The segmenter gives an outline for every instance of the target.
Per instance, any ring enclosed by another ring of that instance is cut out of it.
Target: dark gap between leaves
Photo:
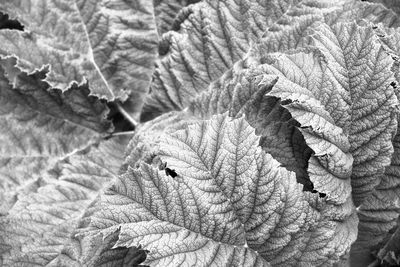
[[[109,106],[110,111],[108,115],[108,119],[112,121],[114,125],[115,129],[114,131],[115,133],[120,132],[124,132],[131,131],[135,130],[135,128],[124,116],[118,109],[116,104],[114,103],[108,103],[108,108]]]
[[[316,190],[313,189],[311,192],[312,193],[319,193],[319,197],[322,198],[323,198],[327,195],[325,193],[321,193]]]
[[[0,30],[5,29],[15,30],[24,31],[24,27],[18,20],[10,19],[8,14],[7,14],[0,12]]]

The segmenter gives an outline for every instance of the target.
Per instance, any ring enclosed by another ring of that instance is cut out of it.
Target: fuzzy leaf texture
[[[345,205],[339,208],[329,204],[317,195],[302,191],[302,186],[296,183],[295,174],[279,166],[278,162],[258,147],[259,138],[254,133],[254,129],[242,118],[232,119],[224,115],[217,115],[206,121],[199,121],[174,132],[161,136],[152,164],[141,161],[137,168],[130,167],[116,182],[102,198],[91,220],[89,231],[93,233],[102,233],[105,237],[120,228],[119,240],[114,247],[128,247],[141,245],[150,251],[144,264],[155,266],[285,266],[301,264],[313,264],[318,265],[335,261],[348,250],[351,243],[356,237],[353,233],[357,220],[351,205]],[[157,166],[158,160],[166,162],[168,167],[178,173],[176,177],[169,176]],[[314,241],[309,246],[307,239]]]
[[[0,117],[0,123],[2,130],[0,134],[1,145],[0,150],[0,212],[6,211],[9,205],[15,201],[14,196],[18,190],[36,179],[41,173],[61,159],[76,151],[84,148],[96,142],[102,137],[109,134],[112,130],[112,124],[106,117],[109,111],[106,105],[90,94],[87,84],[82,85],[72,84],[70,90],[63,92],[58,89],[49,88],[48,83],[43,81],[48,72],[47,68],[29,74],[22,72],[15,66],[15,58],[8,58],[0,61],[3,65],[7,65],[7,69],[0,68],[0,99],[2,106]],[[14,76],[14,89],[7,78],[10,72]]]
[[[114,138],[98,145],[94,145],[73,154],[57,162],[53,168],[43,173],[28,185],[17,195],[15,204],[10,208],[5,216],[0,217],[0,234],[2,238],[0,245],[9,249],[1,256],[2,266],[16,266],[20,265],[29,266],[72,266],[72,260],[61,253],[65,247],[74,247],[70,236],[78,226],[80,218],[105,186],[117,175],[123,158],[127,138]],[[88,257],[90,251],[80,257]],[[101,260],[101,256],[97,256],[95,260]],[[102,243],[98,241],[95,247]]]
[[[237,61],[243,58],[249,48],[250,43],[256,41],[267,29],[270,24],[281,16],[290,6],[299,2],[298,0],[272,1],[258,1],[254,0],[236,1],[232,0],[224,1],[218,1],[206,0],[190,6],[182,11],[178,16],[181,22],[177,31],[171,31],[164,35],[162,41],[165,45],[161,47],[161,55],[166,54],[158,64],[153,77],[153,82],[150,89],[150,95],[146,98],[146,102],[142,116],[145,120],[161,113],[172,110],[179,110],[187,106],[191,98],[195,97],[198,93],[206,89],[210,82],[218,78]]]
[[[56,0],[0,0],[0,266],[9,266],[212,266],[396,266],[400,264],[400,193],[400,136],[399,132],[400,32],[399,3],[391,0],[284,0],[201,0]]]
[[[271,88],[264,89],[268,96],[278,98],[283,104],[275,101],[259,99],[254,105],[272,108],[254,108],[248,116],[253,117],[254,124],[265,137],[271,136],[268,127],[273,123],[288,124],[289,117],[281,110],[280,106],[284,107],[299,124],[306,143],[313,151],[314,156],[310,158],[308,172],[316,190],[323,193],[330,191],[334,193],[333,198],[345,198],[350,194],[349,187],[344,184],[349,182],[350,174],[353,188],[353,197],[358,205],[365,196],[367,196],[378,182],[379,176],[389,164],[393,152],[392,139],[397,128],[397,115],[396,106],[398,102],[392,83],[394,78],[391,68],[393,61],[384,51],[371,27],[360,27],[355,24],[339,23],[333,26],[321,23],[313,30],[309,43],[321,49],[287,54],[267,54],[270,50],[268,39],[250,53],[247,58],[232,70],[238,72],[242,68],[246,69],[237,75],[239,80],[231,82],[232,76],[229,72],[219,81],[211,85],[208,92],[194,101],[197,106],[193,112],[207,112],[212,113],[225,111],[225,104],[235,105],[238,100],[251,92],[256,93],[257,86],[249,90],[250,80],[266,74],[279,76],[277,83]],[[260,63],[259,71],[251,68]],[[275,157],[281,148],[276,148],[276,152],[271,152]],[[358,44],[369,44],[363,47]],[[370,99],[377,99],[373,103]]]
[[[51,87],[59,88],[64,91],[68,89],[74,81],[80,84],[88,80],[91,94],[109,100],[117,98],[126,99],[126,94],[131,94],[131,108],[137,112],[140,110],[142,99],[149,86],[154,62],[157,52],[158,39],[153,10],[152,1],[99,1],[85,0],[63,1],[35,0],[1,0],[0,11],[9,14],[10,18],[19,20],[24,27],[24,31],[12,30],[7,29],[0,31],[0,41],[2,45],[0,51],[1,56],[13,55],[17,60],[17,66],[28,73],[47,65],[51,67],[46,79]]]

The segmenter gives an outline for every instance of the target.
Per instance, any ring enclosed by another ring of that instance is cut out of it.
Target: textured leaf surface
[[[346,200],[351,188],[347,184],[350,173],[352,175],[353,197],[359,205],[379,181],[379,176],[389,164],[393,149],[391,141],[397,128],[397,114],[395,106],[398,102],[391,84],[394,80],[391,70],[393,60],[385,53],[372,28],[357,26],[357,24],[340,23],[330,26],[320,22],[311,32],[313,38],[305,42],[322,49],[322,54],[317,50],[311,53],[274,54],[268,55],[271,49],[268,42],[263,43],[260,50],[255,49],[248,57],[261,58],[261,63],[267,63],[260,66],[264,73],[281,77],[268,95],[281,99],[283,105],[300,124],[302,133],[308,146],[313,150],[315,155],[309,161],[309,176],[318,192],[332,192],[334,199]],[[197,103],[201,103],[203,110],[216,110],[225,108],[224,104],[236,98],[235,92],[248,90],[249,86],[241,90],[242,82],[237,85],[234,80],[230,85],[223,87],[209,99],[203,98],[197,99]],[[269,121],[282,121],[282,115],[277,117],[269,116],[261,128],[265,128]],[[274,112],[264,108],[265,116]],[[235,68],[248,64],[249,58]],[[270,107],[273,102],[258,104]],[[352,157],[354,157],[354,164],[352,169]],[[211,105],[220,105],[213,109]],[[218,100],[217,94],[222,95]],[[281,110],[278,114],[283,114]]]
[[[358,205],[379,182],[379,177],[389,163],[393,150],[391,141],[397,128],[397,112],[395,107],[398,101],[391,83],[395,80],[391,69],[393,61],[380,44],[371,27],[361,27],[354,23],[338,23],[332,26],[321,24],[314,29],[310,44],[322,50],[322,55],[314,54],[313,58],[304,53],[266,56],[264,61],[268,64],[263,67],[266,73],[280,76],[285,79],[278,82],[274,90],[269,94],[284,100],[289,100],[288,109],[294,118],[299,121],[302,126],[307,126],[313,132],[332,143],[346,153],[350,152],[354,159],[352,175],[353,198]],[[327,160],[333,160],[332,166],[344,174],[343,170],[351,168],[351,162],[340,154],[333,159],[330,155]],[[314,141],[310,141],[305,138],[309,146],[319,155],[319,151],[324,154],[326,147]],[[314,123],[305,115],[304,111],[311,112],[319,117]],[[317,183],[325,187],[332,188],[332,183],[326,183],[326,178]],[[337,126],[324,129],[317,125],[322,123],[328,125],[332,124]],[[337,144],[339,139],[346,139],[345,135],[349,135],[348,145],[342,142]],[[313,137],[303,129],[303,134]],[[263,47],[269,52],[268,45]],[[298,87],[290,83],[301,85]],[[285,80],[291,81],[285,84]]]
[[[383,23],[383,26],[396,28],[400,26],[400,18],[395,13],[381,5],[364,2],[343,0],[345,1],[303,1],[298,5],[292,7],[264,33],[263,40],[263,45],[267,48],[269,52],[282,52],[302,47],[309,45],[309,41],[310,37],[318,26],[324,23],[332,26],[340,22],[355,22],[360,25],[365,25],[366,21],[375,24]]]
[[[179,32],[171,32],[164,36],[162,54],[167,53],[159,64],[154,75],[154,82],[151,86],[151,94],[146,101],[143,118],[147,120],[163,112],[171,110],[178,110],[186,107],[190,100],[200,92],[206,89],[209,83],[215,80],[247,53],[251,42],[257,42],[266,30],[271,31],[276,31],[276,25],[281,25],[289,31],[282,33],[269,39],[270,45],[282,51],[283,46],[302,46],[301,39],[307,35],[308,31],[303,29],[313,25],[298,24],[297,30],[291,27],[300,19],[315,21],[324,20],[332,24],[342,21],[361,21],[366,20],[375,23],[383,23],[388,26],[395,27],[400,26],[400,19],[396,14],[380,5],[355,1],[272,1],[265,3],[253,0],[239,2],[233,1],[218,2],[208,1],[194,5],[182,11],[180,15],[182,23],[175,25]]]
[[[373,29],[369,27],[360,27],[355,24],[338,24],[332,27],[321,27],[319,32],[314,37],[315,44],[322,49],[327,56],[330,68],[341,87],[349,94],[351,101],[351,124],[349,128],[349,139],[354,160],[352,176],[353,198],[356,204],[360,204],[363,200],[379,182],[379,176],[390,163],[390,159],[393,152],[392,140],[397,128],[397,112],[395,107],[398,103],[393,87],[394,77],[391,71],[393,60],[383,49],[374,33]]]
[[[274,20],[278,19],[290,6],[300,2],[296,0],[280,1],[260,1],[256,0],[236,1],[232,0],[226,1],[210,1],[199,2],[187,8],[184,12],[189,15],[179,26],[179,32],[170,32],[168,37],[165,41],[169,43],[168,52],[158,65],[153,77],[154,81],[151,86],[151,95],[147,98],[144,111],[144,118],[152,117],[163,112],[173,110],[179,110],[187,106],[191,98],[195,97],[198,93],[206,89],[210,82],[218,78],[237,61],[241,59],[247,52],[251,43],[257,40]]]
[[[191,4],[199,2],[199,0],[154,0],[153,2],[154,4],[155,14],[158,32],[160,36],[170,30],[176,30],[180,22],[180,19],[185,19],[185,13],[182,9]]]
[[[330,200],[339,203],[345,202],[351,193],[350,180],[352,157],[349,151],[350,146],[346,135],[342,128],[349,123],[349,116],[345,117],[349,107],[343,99],[345,95],[332,85],[327,74],[328,69],[322,55],[317,51],[313,53],[298,53],[291,55],[276,54],[266,55],[262,49],[253,49],[250,58],[261,59],[265,64],[255,68],[242,71],[233,80],[228,74],[226,80],[221,83],[215,83],[216,87],[194,101],[191,108],[195,114],[204,110],[217,113],[230,110],[231,115],[236,115],[238,107],[243,111],[250,122],[262,136],[261,145],[285,166],[295,171],[298,176],[298,181],[304,184],[308,191],[314,189],[327,195]],[[240,104],[240,100],[250,100],[248,105]],[[271,82],[276,76],[280,78],[272,84]],[[314,186],[306,184],[309,178]]]
[[[2,131],[0,133],[0,194],[1,210],[7,209],[7,202],[12,203],[16,200],[12,198],[16,190],[35,180],[40,173],[48,168],[59,159],[78,149],[84,148],[112,130],[111,122],[105,118],[108,112],[107,106],[99,101],[96,97],[90,96],[87,85],[78,86],[74,83],[69,90],[63,93],[57,89],[50,89],[47,83],[43,81],[47,72],[47,68],[29,75],[19,70],[12,64],[16,61],[10,58],[0,62],[4,65],[8,65],[7,72],[1,67],[0,80],[0,99],[1,103],[0,116],[0,123]],[[12,72],[16,88],[12,88],[6,77]]]
[[[391,240],[391,234],[389,234],[392,229],[394,232],[397,225],[400,212],[400,136],[397,134],[393,141],[394,151],[390,166],[386,167],[385,172],[380,181],[372,193],[359,208],[358,212],[360,220],[359,231],[359,237],[352,248],[352,261],[354,264],[366,262],[369,263],[373,261],[372,252],[378,253],[379,247],[385,249],[385,252],[380,252],[381,259],[387,256],[386,254],[390,252],[390,248],[386,249],[384,247],[390,242],[394,244],[400,240],[399,237],[394,236],[394,240]],[[361,261],[363,258],[365,261]]]
[[[400,5],[399,1],[393,0],[367,0],[367,1],[376,3],[380,3],[387,7],[391,9],[398,14],[400,14]]]
[[[368,264],[374,261],[378,262],[381,261],[387,264],[397,265],[399,250],[397,245],[399,242],[399,231],[398,223],[400,211],[400,193],[399,189],[400,179],[400,138],[397,133],[393,141],[394,151],[390,165],[386,167],[384,175],[380,178],[380,182],[372,193],[359,208],[360,225],[359,230],[359,238],[356,243],[352,246],[352,260],[353,264],[362,263]],[[400,36],[398,29],[379,27],[376,31],[386,51],[396,59],[396,64],[392,66],[392,70],[395,74],[397,82],[399,82],[399,71],[397,59],[400,54],[398,43]],[[399,92],[398,85],[395,85],[395,92],[399,97]]]
[[[213,115],[223,113],[228,111],[231,117],[239,117],[244,114],[247,120],[255,129],[257,135],[261,135],[260,144],[265,151],[269,153],[287,169],[295,172],[297,181],[305,186],[306,190],[310,191],[313,189],[307,173],[307,162],[311,155],[311,151],[306,144],[303,137],[296,127],[298,125],[292,118],[289,112],[282,107],[278,99],[264,97],[268,93],[277,82],[277,76],[267,76],[261,69],[256,67],[260,62],[261,57],[259,51],[252,51],[244,60],[237,62],[231,70],[226,72],[221,78],[211,84],[209,88],[193,100],[189,107],[190,113],[197,117],[205,119],[209,118]]]
[[[119,138],[103,142],[98,147],[92,146],[76,153],[60,161],[50,170],[39,176],[28,191],[18,195],[16,202],[6,215],[0,218],[0,234],[3,239],[0,246],[13,247],[8,251],[2,254],[3,266],[32,266],[36,265],[43,266],[54,262],[64,247],[68,245],[70,235],[78,225],[80,217],[106,184],[116,176],[123,159],[125,145],[127,143],[125,139]],[[61,259],[55,266],[66,266]]]
[[[156,266],[182,265],[213,266],[270,266],[284,266],[300,264],[317,264],[330,263],[347,251],[351,242],[356,237],[352,233],[357,222],[352,213],[352,206],[347,204],[341,207],[331,206],[314,194],[302,192],[301,185],[296,183],[295,175],[279,165],[280,164],[258,147],[259,137],[255,137],[254,130],[243,118],[232,120],[222,114],[209,120],[189,125],[184,129],[171,133],[162,135],[152,165],[143,162],[136,168],[130,167],[118,180],[102,198],[97,211],[93,216],[89,229],[95,233],[99,231],[105,235],[119,228],[121,232],[116,247],[127,247],[141,245],[150,252],[145,263]],[[179,176],[172,178],[156,167],[160,160],[167,163],[167,167],[176,171]],[[312,238],[313,244],[307,244]],[[324,213],[331,208],[331,212]]]
[[[152,1],[103,1],[81,0],[68,1],[32,0],[24,0],[16,1],[8,0],[2,2],[0,10],[19,20],[25,26],[25,32],[10,30],[0,31],[1,55],[15,55],[18,59],[18,66],[27,72],[31,72],[48,64],[51,68],[46,79],[51,86],[65,90],[70,87],[71,82],[75,81],[79,84],[88,80],[92,94],[110,100],[123,96],[123,89],[131,94],[135,104],[140,108],[143,94],[147,92],[152,73],[157,47],[157,35],[153,12]]]

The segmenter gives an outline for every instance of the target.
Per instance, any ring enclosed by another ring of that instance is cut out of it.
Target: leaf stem
[[[138,122],[123,108],[120,103],[117,103],[116,105],[119,111],[132,125],[136,128],[136,127],[138,124]]]
[[[136,132],[134,131],[123,131],[125,132],[119,132],[113,133],[109,136],[115,137],[113,136],[121,136],[128,135],[132,135]]]

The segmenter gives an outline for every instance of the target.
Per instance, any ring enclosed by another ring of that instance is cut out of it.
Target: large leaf
[[[11,247],[8,251],[2,254],[2,266],[30,266],[37,265],[44,266],[51,263],[58,263],[54,266],[64,266],[65,259],[59,256],[64,247],[69,247],[70,236],[78,225],[81,217],[106,184],[115,178],[123,159],[124,149],[127,142],[126,138],[115,138],[103,142],[97,147],[93,145],[57,162],[53,168],[39,176],[26,191],[18,195],[16,202],[6,215],[0,217],[0,234],[2,238],[0,246]],[[102,243],[100,238],[97,242],[97,246]]]
[[[339,91],[325,86],[330,84],[326,74],[327,68],[319,53],[299,53],[291,55],[265,55],[262,50],[255,49],[250,57],[262,59],[271,63],[262,65],[257,68],[244,71],[235,79],[229,78],[217,87],[202,96],[194,102],[192,109],[195,114],[204,110],[219,113],[228,110],[235,117],[238,113],[238,106],[246,115],[248,120],[262,136],[261,145],[286,167],[296,171],[298,180],[305,185],[306,191],[314,189],[321,193],[328,194],[328,199],[337,203],[344,203],[350,195],[350,180],[352,157],[349,151],[349,142],[342,128],[349,119],[345,116],[339,120],[334,120],[328,112],[332,114],[346,114],[348,108]],[[285,71],[296,68],[303,69],[305,78],[292,77],[297,72]],[[274,84],[266,73],[278,75],[279,79]],[[338,99],[335,105],[327,104],[329,98],[325,98],[329,90],[330,99]],[[302,86],[297,85],[290,80],[299,82],[303,80]],[[249,99],[250,103],[240,104],[245,99]],[[309,179],[313,185],[306,184]],[[311,147],[313,157],[309,151]],[[332,112],[335,108],[337,113]]]
[[[355,266],[363,264],[368,264],[375,261],[394,265],[398,264],[399,249],[397,245],[399,242],[399,231],[398,223],[400,211],[400,193],[399,189],[400,181],[400,137],[398,133],[394,138],[393,142],[394,150],[390,165],[385,170],[384,176],[380,177],[380,182],[372,193],[359,208],[360,225],[359,230],[359,238],[352,248],[352,262]],[[400,54],[398,43],[400,36],[399,32],[397,28],[391,29],[380,27],[376,31],[387,52],[397,59]],[[399,65],[397,61],[392,69],[399,83]],[[399,92],[398,85],[394,85],[395,89],[395,93],[399,96]]]
[[[397,129],[397,113],[396,106],[398,101],[392,84],[395,80],[391,70],[393,61],[380,44],[371,27],[360,27],[355,24],[338,24],[331,27],[321,27],[314,37],[314,44],[322,49],[327,56],[328,64],[339,86],[349,94],[351,102],[351,123],[349,127],[349,139],[351,146],[351,152],[354,158],[352,177],[353,197],[356,204],[360,204],[363,200],[379,182],[379,175],[383,174],[385,167],[389,165],[393,151],[392,140]]]
[[[269,52],[282,52],[306,46],[309,44],[310,36],[316,28],[323,23],[330,25],[336,24],[340,22],[356,22],[359,24],[365,24],[366,21],[376,24],[381,23],[387,27],[393,27],[395,28],[400,26],[400,18],[394,13],[380,5],[355,1],[304,1],[301,5],[295,6],[289,9],[284,16],[273,24],[264,35],[262,43]]]
[[[110,100],[123,96],[125,90],[131,95],[132,105],[137,105],[136,110],[140,109],[143,96],[147,91],[151,78],[158,43],[153,11],[152,1],[122,1],[118,0],[108,1],[75,0],[71,1],[63,0],[59,1],[41,0],[4,0],[0,6],[0,10],[19,20],[24,26],[25,32],[10,30],[1,30],[0,35],[1,44],[0,55],[14,55],[18,60],[18,67],[29,73],[47,64],[51,67],[46,80],[50,86],[66,90],[74,80],[79,84],[89,80],[91,94]]]
[[[155,152],[152,164],[141,162],[137,168],[130,167],[102,197],[97,211],[92,217],[89,229],[92,233],[101,233],[106,236],[120,228],[119,240],[114,247],[128,247],[141,245],[150,252],[145,263],[154,266],[196,265],[203,266],[284,266],[300,264],[330,264],[347,251],[355,236],[356,219],[350,202],[342,207],[329,205],[317,195],[302,191],[302,186],[296,182],[294,173],[287,171],[276,161],[258,147],[259,139],[254,133],[254,129],[242,118],[232,120],[222,114],[207,121],[199,122],[172,133],[161,135],[158,148]],[[160,160],[167,163],[167,168],[176,172],[177,176],[168,176],[166,170],[159,170]]]
[[[296,6],[288,10],[290,25],[276,28],[263,40],[264,50],[261,56],[275,50],[286,50],[306,46],[316,46],[322,50],[328,64],[316,56],[308,62],[305,56],[291,56],[286,60],[275,59],[276,66],[265,72],[284,77],[306,89],[310,93],[296,92],[285,100],[298,101],[298,94],[314,94],[317,101],[322,103],[321,108],[314,108],[313,113],[317,115],[325,108],[328,120],[337,126],[336,131],[342,132],[342,140],[348,139],[344,136],[350,134],[350,151],[347,145],[339,145],[340,150],[355,157],[355,164],[352,176],[352,184],[354,188],[354,199],[359,205],[379,181],[379,176],[383,173],[384,167],[388,165],[393,151],[391,140],[396,129],[396,114],[394,106],[398,103],[390,84],[394,79],[390,69],[393,62],[382,49],[371,27],[362,27],[355,24],[338,23],[336,22],[350,20],[352,15],[357,14],[356,20],[366,19],[375,22],[383,22],[391,26],[397,23],[394,15],[379,5],[345,2],[332,7],[322,5],[323,8],[309,8],[305,15],[296,11]],[[340,153],[331,159],[333,151],[336,151],[337,141],[328,140],[328,144],[333,142],[332,151],[326,154],[326,147],[321,150],[321,144],[308,140],[308,144],[313,143],[315,152],[318,156],[318,161],[311,159],[311,166],[327,164],[326,160],[338,170],[343,167],[347,171],[333,172],[336,178],[342,176],[347,177],[351,170],[351,163],[348,156],[343,158]],[[314,182],[319,192],[329,191],[335,180],[326,178],[332,175],[332,167],[328,167],[328,171],[314,170]],[[350,193],[348,185],[338,186],[335,198],[340,198],[342,190],[347,190],[342,200]],[[374,96],[385,95],[381,103],[368,103]],[[287,95],[278,88],[273,96],[284,100]],[[317,134],[325,140],[332,129],[328,127],[324,131]],[[281,124],[272,126],[269,131],[277,132],[283,129]],[[309,105],[314,106],[318,104],[305,101],[302,108],[307,110]],[[287,139],[294,135],[291,129],[284,130]],[[302,127],[307,125],[309,129],[319,126],[308,124],[299,123]],[[283,16],[281,24],[288,23],[288,16]],[[183,89],[192,89],[195,85],[183,85]],[[359,64],[365,67],[366,71],[360,71]],[[239,60],[238,67],[247,62]],[[311,139],[315,132],[307,134]],[[210,85],[208,90],[213,90],[214,85]],[[185,96],[180,90],[178,96]],[[278,87],[291,86],[291,83]],[[224,74],[229,77],[229,71]],[[364,42],[369,45],[363,47]],[[369,122],[376,122],[372,126]],[[339,162],[341,167],[335,166]],[[344,178],[345,184],[349,180]],[[276,158],[281,157],[275,153]],[[309,119],[303,118],[304,122]],[[313,38],[308,37],[313,34]]]
[[[146,100],[143,117],[146,120],[166,111],[179,110],[187,106],[191,99],[207,88],[210,83],[218,78],[236,62],[244,57],[248,50],[251,43],[258,42],[259,38],[267,31],[275,31],[275,23],[289,27],[298,22],[290,22],[291,19],[305,16],[309,16],[311,20],[330,20],[330,24],[339,21],[361,21],[366,20],[376,23],[381,22],[394,27],[400,25],[400,19],[394,13],[380,5],[349,0],[335,1],[269,1],[265,3],[255,0],[248,0],[239,2],[233,1],[207,1],[199,3],[183,10],[178,17],[176,28],[179,32],[170,32],[163,36],[162,54],[166,54],[156,68],[150,96]],[[305,37],[308,32],[302,29],[305,25],[299,28],[290,30],[293,34],[293,39],[286,33],[278,39],[270,38],[270,42],[275,43],[275,48],[280,50],[286,46],[300,46],[299,37]]]
[[[7,71],[0,67],[0,98],[1,104],[0,123],[2,130],[0,134],[1,145],[0,150],[0,193],[1,211],[6,210],[8,205],[16,201],[13,197],[17,190],[32,182],[44,171],[49,168],[58,160],[77,150],[82,149],[95,142],[100,138],[112,131],[112,123],[106,119],[108,111],[107,106],[94,96],[89,96],[90,92],[86,84],[82,85],[72,84],[70,90],[63,92],[57,89],[51,89],[47,83],[43,81],[48,72],[46,68],[29,75],[14,66],[15,61],[12,57],[1,61],[2,65],[7,65]],[[13,83],[16,87],[12,88],[7,79],[11,72],[14,77]]]
[[[260,64],[261,55],[259,51],[251,51],[251,53],[243,60],[235,64],[233,68],[225,73],[221,78],[211,84],[209,88],[197,97],[190,103],[189,112],[197,117],[205,119],[210,118],[212,115],[219,114],[229,111],[230,116],[235,117],[239,117],[244,114],[247,120],[256,129],[256,134],[261,135],[260,144],[265,151],[269,153],[287,169],[295,172],[297,180],[305,186],[305,190],[312,191],[313,186],[309,179],[306,166],[312,152],[306,144],[302,135],[297,129],[298,124],[293,120],[289,112],[281,106],[279,100],[265,97],[265,94],[269,92],[279,79],[275,76],[267,76],[261,69],[256,67]]]
[[[353,190],[353,198],[358,206],[379,182],[379,177],[384,171],[385,167],[389,165],[393,149],[391,141],[397,129],[397,113],[396,106],[398,102],[393,85],[395,79],[391,70],[394,61],[385,51],[374,32],[373,27],[362,27],[354,23],[337,23],[333,25],[318,23],[316,27],[309,30],[312,35],[305,43],[318,48],[323,52],[319,55],[315,51],[313,57],[304,53],[297,53],[286,55],[266,55],[272,47],[267,43],[262,47],[266,50],[256,57],[264,56],[264,71],[269,74],[276,75],[283,78],[279,81],[270,95],[290,102],[286,107],[293,106],[289,110],[293,117],[303,126],[309,126],[315,134],[316,130],[323,139],[327,139],[345,152],[350,152],[354,159],[351,179]],[[350,150],[337,142],[341,133],[349,136]],[[326,147],[321,150],[322,145],[306,139],[307,143],[318,154],[317,150],[324,154]],[[328,161],[341,162],[346,165],[351,163],[343,157],[338,155],[334,160],[329,154]],[[318,123],[314,125],[304,113],[305,111],[315,113]],[[336,130],[330,127],[324,130],[320,127],[325,121],[337,126]],[[317,183],[332,188],[332,184],[328,185],[326,178]],[[333,139],[332,132],[337,133]]]
[[[254,0],[236,1],[232,0],[224,1],[216,1],[208,0],[189,6],[181,16],[185,18],[179,26],[179,32],[170,32],[164,38],[169,45],[167,54],[161,61],[156,69],[151,87],[151,93],[146,101],[144,118],[153,117],[159,113],[172,110],[179,110],[187,106],[190,100],[200,92],[206,89],[210,82],[218,78],[237,61],[241,59],[247,52],[251,43],[256,41],[267,29],[272,22],[280,17],[290,6],[299,2],[298,0],[275,1],[262,1]]]

